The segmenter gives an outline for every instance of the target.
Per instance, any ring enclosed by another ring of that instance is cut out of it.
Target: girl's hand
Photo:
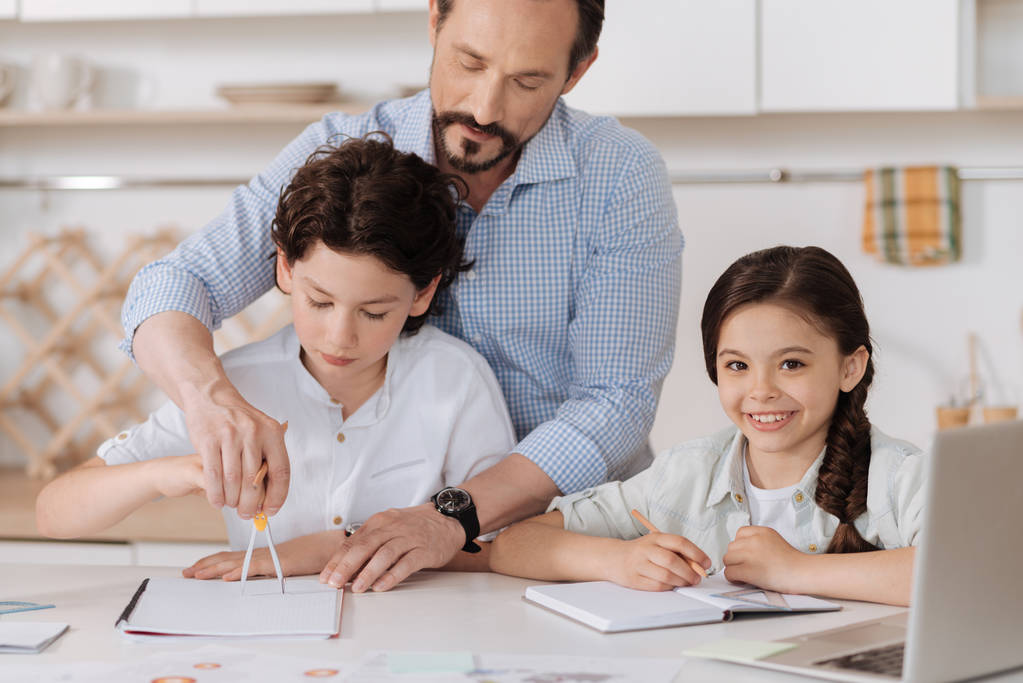
[[[204,489],[204,476],[200,456],[196,454],[182,456],[167,456],[150,461],[153,466],[152,473],[154,486],[161,496],[168,497],[179,497],[192,494],[202,493]]]
[[[723,559],[725,566],[725,576],[729,581],[749,583],[764,589],[785,593],[800,593],[800,583],[798,572],[809,556],[792,547],[773,528],[756,526],[747,526],[739,529],[734,540],[730,543]]]
[[[710,560],[698,547],[682,536],[657,532],[653,532],[636,539],[622,542],[621,552],[617,553],[609,565],[609,580],[630,588],[652,591],[669,590],[677,586],[696,585],[701,577],[694,571],[685,558],[689,558],[708,569],[711,565]]]

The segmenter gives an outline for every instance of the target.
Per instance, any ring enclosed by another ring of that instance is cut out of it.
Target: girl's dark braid
[[[838,518],[840,522],[827,550],[828,554],[869,551],[878,549],[863,539],[853,523],[866,509],[868,474],[871,454],[870,441],[870,425],[864,406],[873,373],[872,358],[862,379],[851,392],[840,394],[828,433],[826,453],[819,471],[815,500],[819,507]]]

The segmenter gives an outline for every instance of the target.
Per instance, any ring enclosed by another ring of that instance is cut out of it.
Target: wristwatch
[[[455,519],[462,525],[466,536],[466,543],[460,550],[471,553],[477,553],[482,549],[473,541],[480,533],[480,526],[476,508],[470,494],[465,490],[454,487],[446,487],[434,494],[431,499],[435,506],[437,511],[444,515]]]

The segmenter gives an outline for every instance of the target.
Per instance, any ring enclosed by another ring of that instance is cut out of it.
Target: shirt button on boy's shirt
[[[807,549],[811,552],[817,552],[818,546],[815,544],[810,544]]]
[[[332,523],[336,526],[341,524],[343,520],[341,516],[336,516],[332,519]]]
[[[337,440],[339,443],[343,443],[345,441],[345,437],[343,433],[339,432],[337,435]]]
[[[744,497],[742,494],[736,493],[735,495],[734,493],[735,500],[739,503],[743,503],[744,501]]]
[[[129,434],[126,432],[122,432],[118,434],[116,438],[119,440],[124,440],[128,438]]]
[[[478,276],[476,272],[477,271],[471,270],[465,273],[465,278],[469,281],[474,281]]]
[[[804,497],[802,493],[796,493],[794,498],[796,503],[802,503],[804,499]]]

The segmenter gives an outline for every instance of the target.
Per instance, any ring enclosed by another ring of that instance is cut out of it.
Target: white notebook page
[[[180,578],[152,578],[148,583],[126,622],[119,622],[118,627],[125,631],[163,634],[244,637],[280,635],[330,637],[338,632],[342,592],[311,578],[294,578],[286,580],[285,594],[281,594],[277,579],[248,580],[243,596],[240,582],[208,581]]]

